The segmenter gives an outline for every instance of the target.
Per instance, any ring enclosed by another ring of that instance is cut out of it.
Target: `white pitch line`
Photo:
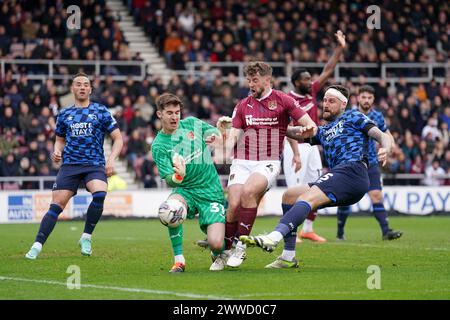
[[[169,291],[156,290],[137,288],[131,288],[112,286],[108,286],[89,284],[81,284],[80,287],[83,288],[90,288],[108,290],[127,292],[145,293],[161,295],[172,295],[180,297],[189,298],[201,299],[222,300],[229,300],[232,299],[228,297],[209,295],[205,295],[190,293],[184,293]],[[63,282],[48,280],[29,279],[23,278],[12,277],[0,276],[0,281],[7,281],[28,282],[53,285],[58,285],[67,287],[67,283]]]
[[[450,292],[450,290],[415,290],[383,290],[351,291],[312,292],[281,293],[268,292],[264,293],[242,294],[235,297],[237,298],[209,295],[205,295],[189,293],[183,293],[167,291],[145,289],[139,288],[131,288],[121,287],[86,284],[80,286],[83,288],[90,288],[108,290],[128,292],[145,293],[164,295],[173,295],[181,297],[202,299],[223,300],[242,299],[246,299],[254,297],[279,297],[306,296],[321,296],[325,294],[328,295],[354,295],[369,294],[374,292],[383,293],[445,293]],[[54,285],[67,286],[67,283],[57,281],[45,280],[30,279],[0,276],[0,281],[9,281],[28,282],[45,284]]]
[[[444,290],[386,290],[382,289],[378,290],[368,290],[366,291],[342,291],[320,292],[309,292],[287,293],[264,293],[244,294],[237,296],[240,298],[247,298],[263,296],[269,296],[267,297],[273,296],[282,297],[287,296],[285,297],[292,296],[307,296],[314,295],[318,296],[325,295],[357,295],[375,293],[450,293],[450,290],[442,289]]]
[[[428,247],[426,248],[412,247],[393,245],[384,245],[364,244],[355,243],[341,242],[327,242],[329,243],[324,243],[326,244],[340,246],[351,246],[366,247],[381,248],[390,249],[388,248],[401,249],[412,249],[417,250],[436,251],[450,251],[450,248],[440,247]]]

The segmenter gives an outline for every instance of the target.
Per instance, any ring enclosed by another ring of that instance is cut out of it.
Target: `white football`
[[[182,202],[176,199],[168,199],[161,204],[158,211],[158,215],[161,223],[166,226],[170,228],[174,228],[182,224],[187,217],[187,211],[185,207]]]

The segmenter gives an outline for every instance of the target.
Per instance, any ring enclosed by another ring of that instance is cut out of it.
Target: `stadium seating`
[[[327,62],[333,47],[335,30],[340,29],[347,35],[348,47],[343,60],[355,62],[447,62],[450,50],[447,34],[448,18],[438,10],[443,1],[420,2],[407,5],[397,1],[388,2],[382,25],[384,29],[378,32],[366,31],[365,25],[367,17],[353,14],[364,6],[362,1],[347,2],[336,7],[328,1],[279,2],[262,0],[258,2],[217,1],[209,8],[203,0],[194,9],[192,1],[181,2],[174,6],[159,7],[166,2],[154,1],[131,1],[130,11],[138,24],[144,28],[172,68],[176,70],[185,69],[185,62],[220,61],[240,62],[255,58],[276,62],[291,60],[309,62]],[[155,98],[167,90],[183,98],[185,116],[193,115],[212,124],[222,115],[230,115],[236,102],[247,95],[247,89],[237,81],[236,74],[224,72],[211,77],[192,77],[175,73],[166,85],[157,76],[149,75],[142,81],[135,81],[130,77],[124,82],[113,81],[112,74],[128,74],[128,68],[104,71],[107,77],[93,79],[94,90],[92,99],[110,107],[125,137],[126,145],[121,156],[128,161],[130,170],[135,170],[137,178],[151,186],[156,186],[154,182],[156,172],[152,159],[146,155],[160,126],[155,110]],[[0,6],[0,59],[105,59],[118,60],[135,58],[119,53],[127,48],[127,44],[116,27],[111,12],[103,2],[83,1],[87,15],[80,32],[72,33],[60,26],[61,20],[67,15],[62,7],[46,6],[46,2],[32,1],[25,7],[19,0],[14,9],[8,1]],[[53,164],[39,162],[39,153],[44,153],[48,159],[53,147],[55,118],[63,103],[63,97],[69,93],[67,81],[32,81],[27,78],[32,74],[44,74],[45,70],[37,66],[17,65],[6,70],[0,83],[0,176],[22,176],[53,175],[58,168]],[[394,86],[381,79],[375,86],[378,106],[384,115],[398,145],[384,170],[385,174],[434,172],[433,159],[446,173],[450,173],[450,150],[449,137],[450,115],[450,77],[443,84],[436,82],[411,84],[401,80],[414,75],[412,70],[405,69]],[[352,91],[351,105],[356,105],[355,95],[359,86],[365,83],[365,77],[361,76],[358,81],[345,83]],[[385,184],[418,184],[418,180],[400,180],[388,175]],[[402,12],[402,16],[414,16],[421,21],[420,28],[411,20],[397,19],[394,12]],[[3,188],[31,188],[37,185],[33,182],[18,186],[4,183]],[[87,69],[73,69],[61,67],[60,72],[70,74]],[[138,136],[141,146],[129,146],[133,134]],[[21,78],[13,79],[19,73]]]

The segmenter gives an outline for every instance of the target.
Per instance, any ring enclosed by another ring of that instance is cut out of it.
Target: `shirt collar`
[[[307,96],[299,94],[295,92],[292,90],[291,89],[290,93],[295,96],[299,98],[305,98],[306,96],[310,97],[310,96],[309,94],[305,95]]]
[[[269,92],[264,96],[259,99],[255,99],[259,102],[260,102],[268,97],[272,94],[273,89],[271,88]]]

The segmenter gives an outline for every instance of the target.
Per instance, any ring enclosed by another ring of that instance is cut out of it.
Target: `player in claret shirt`
[[[93,199],[87,210],[85,227],[79,243],[82,255],[90,256],[92,252],[91,236],[97,223],[102,215],[104,203],[107,191],[107,177],[112,175],[116,159],[119,155],[123,145],[122,137],[116,121],[105,106],[91,101],[89,97],[92,92],[91,82],[86,74],[79,73],[72,79],[71,91],[74,96],[75,104],[60,111],[57,118],[56,131],[56,139],[52,159],[56,162],[63,162],[53,186],[52,202],[48,211],[43,218],[34,244],[26,255],[27,259],[36,259],[41,251],[43,245],[55,226],[59,215],[64,209],[68,202],[77,192],[80,182],[84,182],[87,190],[92,193]],[[104,137],[107,132],[113,141],[112,151],[106,163],[103,149]]]
[[[227,137],[235,141],[233,158],[228,183],[228,202],[226,230],[225,232],[226,250],[230,250],[234,239],[238,239],[242,235],[250,235],[256,216],[259,203],[266,191],[271,187],[280,171],[280,159],[287,128],[291,119],[297,124],[311,129],[308,133],[312,134],[318,128],[296,101],[285,93],[271,88],[272,72],[271,66],[263,62],[251,62],[245,66],[244,72],[250,89],[250,95],[246,98],[239,101],[234,110],[232,118],[232,128]],[[246,257],[246,246],[238,240],[233,251],[228,252],[227,267],[239,267]]]
[[[391,149],[392,141],[388,134],[383,133],[368,117],[356,110],[345,111],[350,93],[346,87],[335,85],[327,88],[323,101],[323,118],[329,123],[319,127],[316,135],[310,140],[311,144],[321,144],[324,149],[324,154],[331,171],[323,175],[313,183],[289,188],[283,195],[282,204],[284,214],[274,231],[267,235],[249,236],[241,236],[240,240],[250,246],[258,246],[267,251],[271,252],[283,238],[292,250],[283,250],[282,255],[265,267],[270,268],[291,268],[298,267],[298,263],[295,258],[296,228],[301,225],[311,211],[321,207],[334,206],[346,206],[356,203],[368,192],[370,184],[368,169],[369,138],[373,138],[382,145],[378,152],[378,160],[384,164]],[[298,130],[298,136],[308,137],[309,133],[307,129]]]

